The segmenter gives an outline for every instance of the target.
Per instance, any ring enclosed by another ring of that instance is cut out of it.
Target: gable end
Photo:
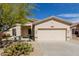
[[[72,25],[72,23],[59,18],[55,17],[49,17],[45,19],[34,24],[35,25],[37,25],[48,21],[53,20],[67,25]]]

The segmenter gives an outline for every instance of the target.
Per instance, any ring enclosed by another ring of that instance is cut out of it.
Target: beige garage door
[[[65,41],[66,39],[66,30],[38,30],[37,34],[38,38],[39,41],[46,42],[52,42],[61,41]]]

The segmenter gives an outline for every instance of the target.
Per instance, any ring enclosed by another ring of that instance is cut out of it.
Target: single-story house
[[[46,41],[50,40],[50,41],[54,40],[52,41],[63,41],[72,39],[72,31],[71,27],[72,23],[64,20],[60,18],[54,17],[50,16],[52,17],[49,17],[41,21],[37,22],[34,24],[33,23],[34,31],[34,40],[44,41],[42,40]]]
[[[49,17],[43,20],[39,21],[30,22],[23,25],[19,24],[16,24],[16,26],[10,29],[9,28],[8,34],[9,32],[11,36],[17,36],[28,37],[28,35],[32,36],[33,41],[34,40],[37,40],[42,41],[42,40],[46,41],[50,40],[51,41],[63,41],[72,39],[72,31],[71,27],[72,23],[64,20],[63,19],[51,16],[52,17]]]
[[[72,34],[77,36],[78,38],[79,36],[79,23],[73,23],[72,27],[71,25],[72,30]]]

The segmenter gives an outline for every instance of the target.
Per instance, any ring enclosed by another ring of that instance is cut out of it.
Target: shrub
[[[19,42],[17,43],[15,45],[15,43],[11,45],[4,49],[4,52],[1,54],[8,56],[15,56],[26,55],[30,55],[30,53],[34,51],[33,50],[32,44],[28,43],[24,43],[20,42],[19,44]]]
[[[6,39],[10,37],[10,34],[6,34],[4,33],[2,37],[4,38],[2,39]]]

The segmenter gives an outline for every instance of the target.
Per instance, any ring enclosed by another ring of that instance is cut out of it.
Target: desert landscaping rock
[[[34,52],[33,52],[29,55],[34,56],[43,56],[44,55],[42,50],[41,50],[38,42],[32,42],[32,44],[34,48]]]

